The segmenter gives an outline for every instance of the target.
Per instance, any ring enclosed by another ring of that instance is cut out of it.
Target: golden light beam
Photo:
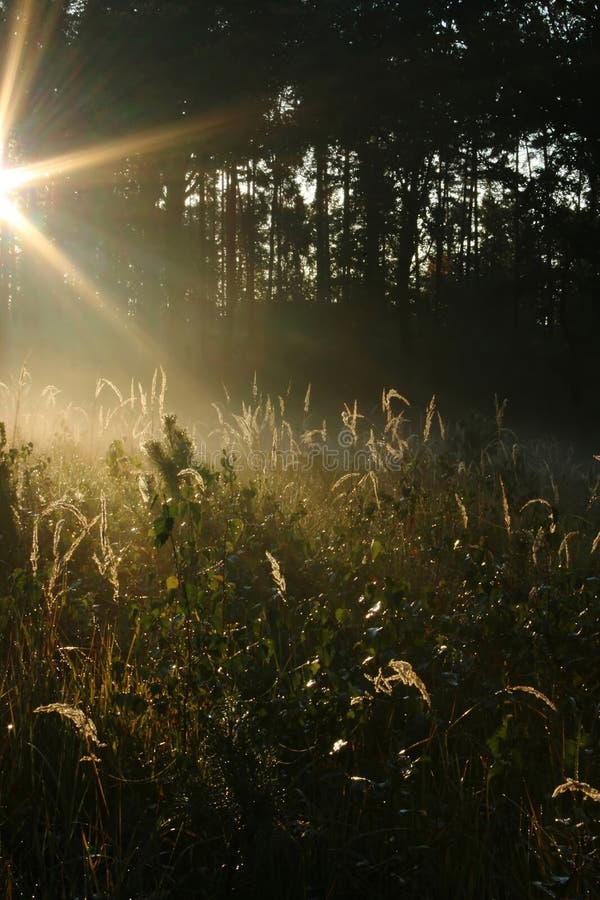
[[[132,155],[146,155],[171,147],[180,146],[187,141],[201,136],[206,139],[228,126],[232,116],[222,113],[198,118],[192,121],[162,126],[122,137],[97,145],[93,145],[45,159],[12,169],[15,178],[19,178],[21,184],[36,184],[53,178],[62,177],[89,169],[99,169],[124,159]]]
[[[0,84],[0,219],[19,235],[49,267],[63,277],[67,274],[72,278],[83,301],[102,315],[111,327],[120,332],[125,328],[117,304],[104,293],[101,300],[97,285],[76,268],[71,260],[33,225],[20,210],[15,196],[22,187],[57,180],[75,173],[90,171],[97,173],[132,156],[151,154],[177,147],[183,150],[189,145],[189,151],[198,147],[198,142],[213,139],[221,134],[244,126],[244,120],[251,112],[246,105],[243,111],[233,107],[172,124],[156,127],[25,164],[7,168],[2,167],[9,133],[43,55],[44,48],[56,19],[52,16],[40,20],[36,13],[35,0],[23,0],[15,9],[10,37],[7,44],[4,74]],[[130,341],[146,351],[160,346],[144,334],[136,323],[127,320],[127,329]],[[33,40],[33,29],[40,24],[39,34],[32,47],[26,48]],[[110,171],[110,179],[114,182],[116,172]],[[26,58],[30,48],[32,58]]]
[[[242,118],[239,111],[230,110],[167,125],[156,127],[62,154],[14,167],[11,171],[14,186],[37,183],[91,169],[99,169],[124,159],[131,155],[151,154],[202,136],[207,139]],[[35,0],[23,0],[16,7],[10,26],[10,35],[3,75],[0,84],[0,166],[2,166],[7,138],[43,54],[43,49],[56,22],[56,15],[46,16],[40,27],[40,34],[35,43],[35,51],[28,60],[25,55],[26,45],[36,24]]]
[[[11,35],[8,47],[5,65],[0,87],[0,141],[3,150],[5,141],[15,115],[14,100],[25,43],[30,29],[32,6],[32,0],[26,0],[20,7],[16,7],[12,20],[9,26]]]
[[[15,5],[11,20],[6,26],[10,35],[6,52],[6,58],[0,83],[0,145],[3,152],[7,138],[13,123],[18,116],[19,108],[26,96],[29,87],[42,60],[43,50],[56,23],[60,4],[55,4],[52,13],[46,7],[44,20],[39,23],[39,5],[36,9],[35,0],[23,0]],[[29,51],[29,55],[25,58],[25,47],[34,30],[34,25],[40,23],[40,27],[35,46],[35,52]],[[37,13],[38,23],[34,22]]]
[[[97,285],[78,269],[70,259],[35,227],[5,195],[0,198],[0,216],[33,248],[40,258],[62,277],[68,275],[73,279],[75,286],[85,303],[96,310],[117,332],[122,333],[124,329],[124,322],[116,307],[116,302],[105,293],[101,300]],[[132,344],[142,351],[155,353],[155,360],[160,358],[160,347],[129,320],[127,324],[128,335]]]

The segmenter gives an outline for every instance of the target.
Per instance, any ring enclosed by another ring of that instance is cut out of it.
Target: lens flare
[[[19,189],[32,180],[33,175],[27,168],[4,169],[0,169],[0,220],[6,223],[13,229],[18,229],[22,218],[18,212],[17,201]]]
[[[64,152],[44,154],[42,146],[28,146],[26,160],[19,144],[19,127],[47,40],[57,23],[57,14],[49,12],[46,4],[37,6],[34,0],[22,0],[15,3],[0,78],[0,278],[8,284],[9,278],[3,271],[5,254],[12,254],[15,259],[14,247],[27,249],[29,272],[34,260],[74,287],[77,300],[100,316],[113,331],[123,332],[124,320],[116,311],[123,302],[112,296],[110,290],[76,265],[56,234],[52,233],[53,223],[61,224],[61,192],[65,186],[67,195],[77,195],[79,188],[101,184],[114,185],[129,159],[173,150],[184,155],[239,123],[239,110],[228,110],[197,118],[189,118],[82,146],[70,147]],[[127,338],[132,345],[144,344],[149,353],[156,344],[133,318],[127,321]],[[0,282],[0,323],[10,301]],[[44,214],[47,209],[52,209],[51,224]],[[54,4],[55,9],[63,8],[61,4]]]

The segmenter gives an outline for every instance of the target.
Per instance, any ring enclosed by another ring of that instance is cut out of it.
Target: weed
[[[363,417],[356,403],[342,408],[340,433],[330,425],[311,426],[309,389],[294,429],[288,396],[275,405],[254,386],[240,413],[219,405],[215,430],[202,443],[163,409],[166,380],[158,372],[149,391],[133,385],[128,393],[101,379],[91,409],[57,439],[42,408],[39,447],[7,448],[6,429],[0,427],[0,526],[4,577],[0,592],[0,897],[337,897],[478,898],[593,897],[600,877],[597,646],[600,589],[598,475],[567,464],[552,447],[521,443],[504,425],[506,407],[498,402],[492,422],[473,420],[455,429],[441,419],[433,398],[418,431],[407,420],[408,402],[397,390],[383,391],[380,417]],[[29,382],[17,406],[19,440],[35,422]]]

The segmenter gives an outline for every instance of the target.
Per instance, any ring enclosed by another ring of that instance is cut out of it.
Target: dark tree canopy
[[[3,147],[5,165],[19,165],[124,138],[120,152],[34,183],[17,198],[24,214],[96,289],[99,306],[144,337],[149,348],[170,341],[187,366],[200,370],[214,346],[240,347],[254,366],[280,327],[314,342],[334,334],[341,341],[385,337],[383,354],[400,347],[407,358],[441,338],[455,347],[527,354],[529,346],[557,347],[571,399],[581,403],[600,322],[596,294],[600,272],[600,127],[598,120],[600,9],[592,0],[552,0],[548,3],[506,0],[402,0],[284,0],[275,4],[255,0],[123,2],[45,0],[34,4],[18,75],[19,97]],[[47,335],[59,312],[64,328],[82,328],[99,312],[82,302],[81,279],[44,266],[37,249],[4,221],[1,253],[1,340],[8,345],[16,333]],[[0,4],[2,59],[9,53],[15,4]],[[164,129],[153,141],[139,139],[154,129]]]

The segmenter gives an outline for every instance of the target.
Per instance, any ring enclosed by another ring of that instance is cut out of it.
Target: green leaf
[[[160,548],[168,541],[171,536],[175,522],[168,504],[164,503],[162,507],[161,515],[154,520],[152,527],[154,535],[154,542],[156,547]]]
[[[234,548],[241,535],[244,529],[244,523],[242,519],[238,518],[235,518],[228,521],[229,537]]]
[[[383,550],[383,546],[379,540],[373,539],[371,543],[370,550],[371,559],[374,563]]]

